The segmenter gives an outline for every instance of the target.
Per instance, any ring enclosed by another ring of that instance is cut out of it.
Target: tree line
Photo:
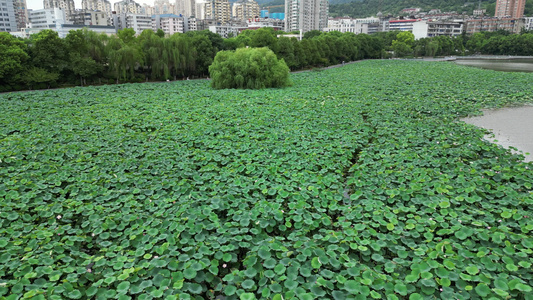
[[[279,33],[270,28],[247,30],[235,37],[225,39],[209,31],[195,31],[167,36],[161,31],[146,30],[137,36],[132,29],[121,30],[114,36],[99,34],[85,29],[72,31],[62,40],[54,30],[44,30],[26,39],[15,38],[8,33],[0,33],[0,92],[65,86],[172,80],[192,78],[205,78],[217,52],[247,47],[267,47],[293,71],[331,65],[354,60],[417,56],[439,56],[473,54],[533,55],[533,33],[510,34],[503,31],[491,33],[477,33],[470,37],[465,35],[453,38],[445,36],[415,40],[410,32],[383,32],[372,35],[334,32],[311,31],[306,33],[301,41],[293,37],[277,37]]]

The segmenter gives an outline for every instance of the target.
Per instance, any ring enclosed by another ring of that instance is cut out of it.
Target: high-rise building
[[[75,7],[74,0],[43,0],[43,3],[44,9],[57,8],[61,8],[64,12],[65,13],[65,17],[67,21],[71,19],[71,15],[75,12]]]
[[[155,0],[154,5],[154,14],[156,15],[169,14],[173,14],[174,12],[174,4],[170,4],[169,0]]]
[[[496,5],[495,13],[495,17],[503,18],[506,17],[514,18],[519,19],[517,18],[522,18],[524,13],[525,5],[526,0],[497,0]]]
[[[233,4],[232,9],[232,13],[233,17],[239,20],[245,20],[259,17],[260,15],[260,7],[258,3],[256,1],[252,0],[240,0],[234,3]]]
[[[13,32],[17,31],[17,24],[15,11],[12,0],[0,0],[0,32]]]
[[[191,16],[197,16],[196,9],[196,4],[197,4],[195,0],[176,0],[175,5],[175,13],[179,15],[180,14],[184,16],[190,17]]]
[[[107,20],[107,25],[112,25],[112,8],[111,4],[109,0],[82,0],[82,10],[86,11],[90,11],[101,12],[105,13]]]
[[[197,18],[202,19],[211,19],[215,21],[220,24],[224,24],[230,21],[231,15],[230,4],[228,0],[208,0],[205,2],[198,2],[196,11],[201,13],[201,16],[197,16]]]
[[[82,10],[99,11],[104,12],[108,14],[111,14],[112,10],[111,3],[107,0],[82,0]]]
[[[327,27],[329,6],[328,0],[285,0],[285,30],[289,32],[292,31],[300,31],[303,33],[313,30],[322,30]]]
[[[148,29],[152,30],[152,16],[140,14],[124,13],[118,14],[113,12],[113,23],[117,31],[127,28],[131,28],[135,31],[137,35],[141,34],[144,30]]]
[[[26,0],[13,0],[13,3],[17,25],[17,30],[21,31],[24,27],[25,29],[28,22],[28,11],[27,7]]]
[[[163,30],[164,34],[172,35],[176,33],[184,33],[192,30],[196,30],[196,20],[193,18],[189,18],[185,16],[180,16],[173,14],[164,14],[162,15],[156,15],[152,16],[152,29],[155,33],[159,29]]]
[[[137,3],[133,0],[123,0],[114,4],[114,11],[118,14],[130,13],[131,14],[141,14],[142,6]]]
[[[55,29],[59,28],[66,23],[65,11],[60,8],[45,8],[47,9],[33,10],[29,10],[29,25],[33,30]]]
[[[100,26],[108,26],[108,18],[106,12],[101,11],[87,10],[76,10],[71,16],[71,22],[75,25]]]

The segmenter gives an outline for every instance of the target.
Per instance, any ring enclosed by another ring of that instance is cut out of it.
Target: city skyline
[[[26,0],[28,9],[34,9],[32,10],[42,9],[44,8],[43,1],[44,0]],[[154,4],[154,0],[134,0],[141,5],[146,4],[153,6]],[[81,4],[82,0],[74,0],[76,9],[80,9],[82,8]],[[110,0],[110,2],[113,8],[114,3],[122,1],[120,0]]]

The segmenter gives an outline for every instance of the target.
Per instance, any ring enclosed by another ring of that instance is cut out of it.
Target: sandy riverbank
[[[512,147],[516,148],[525,155],[525,161],[533,161],[533,106],[525,106],[521,107],[514,107],[495,110],[484,110],[484,115],[482,116],[468,118],[462,119],[467,123],[491,130],[495,135],[491,138],[488,134],[485,138],[491,141],[497,140],[497,143],[506,148]],[[529,156],[525,153],[531,153]]]

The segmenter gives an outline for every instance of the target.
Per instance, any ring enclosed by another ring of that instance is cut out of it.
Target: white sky
[[[33,10],[39,9],[43,9],[43,0],[26,0],[28,9],[35,9]],[[141,5],[145,3],[150,5],[154,5],[154,0],[136,0],[137,3],[141,4]],[[74,0],[76,9],[81,9],[81,0]],[[115,2],[119,2],[121,0],[110,0],[113,10],[113,5]]]

